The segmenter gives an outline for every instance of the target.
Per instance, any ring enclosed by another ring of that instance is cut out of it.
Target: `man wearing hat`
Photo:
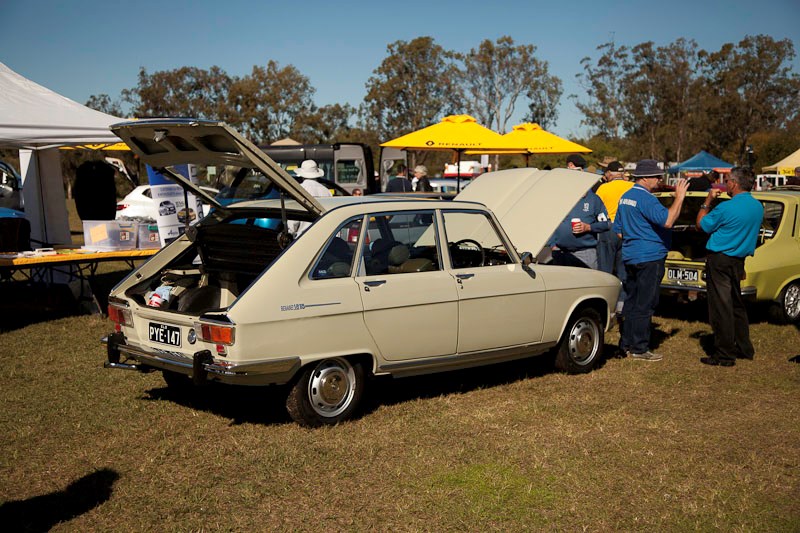
[[[671,228],[678,218],[688,187],[686,179],[679,179],[675,187],[675,200],[669,209],[663,206],[651,192],[658,184],[663,175],[663,171],[655,160],[647,159],[638,162],[633,173],[635,184],[620,199],[613,228],[622,240],[622,255],[627,277],[625,286],[626,298],[624,304],[620,349],[635,360],[657,361],[663,358],[649,350],[651,319],[659,298],[660,284],[664,275],[665,263],[671,239]]]
[[[622,241],[613,230],[599,234],[597,248],[599,269],[605,272],[616,275],[623,284],[623,289],[620,293],[616,312],[620,312],[625,298],[624,285],[626,277],[624,264],[622,258]],[[623,194],[633,187],[633,183],[625,180],[623,175],[624,167],[619,161],[612,161],[607,165],[603,178],[603,182],[599,187],[596,192],[605,205],[608,216],[612,224],[616,217],[619,201]]]
[[[320,178],[324,176],[324,171],[318,167],[318,164],[313,160],[304,160],[300,167],[294,170],[295,175],[303,179],[300,185],[314,197],[328,197],[333,196],[328,188],[317,181]],[[296,238],[300,236],[311,224],[308,222],[304,222],[291,220],[288,224],[290,233]]]

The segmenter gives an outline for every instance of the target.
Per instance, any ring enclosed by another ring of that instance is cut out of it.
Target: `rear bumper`
[[[196,352],[190,357],[179,353],[147,349],[128,344],[121,333],[113,333],[101,340],[107,347],[107,360],[104,364],[105,368],[150,372],[154,370],[165,370],[189,376],[198,385],[211,381],[242,385],[259,385],[284,384],[291,380],[301,365],[300,359],[295,357],[244,363],[237,363],[214,359],[210,351],[204,350]]]
[[[705,285],[701,286],[697,286],[685,284],[668,284],[662,283],[660,286],[662,292],[671,293],[678,293],[695,292],[701,294],[705,294],[707,290]],[[749,300],[755,300],[757,296],[757,291],[756,287],[750,286],[741,287],[741,292],[742,296]]]

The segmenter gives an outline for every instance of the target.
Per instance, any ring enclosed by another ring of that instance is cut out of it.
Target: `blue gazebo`
[[[673,166],[668,169],[668,174],[675,174],[681,172],[711,172],[712,170],[729,169],[734,166],[718,158],[703,150],[702,150],[690,158],[678,164]]]

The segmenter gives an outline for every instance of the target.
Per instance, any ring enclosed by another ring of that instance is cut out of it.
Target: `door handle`
[[[474,277],[475,274],[473,273],[466,273],[464,274],[456,274],[456,277],[460,280],[469,279],[473,277]]]
[[[386,280],[375,280],[373,281],[367,281],[363,282],[365,287],[365,291],[369,291],[371,287],[377,287],[382,285],[386,283]]]

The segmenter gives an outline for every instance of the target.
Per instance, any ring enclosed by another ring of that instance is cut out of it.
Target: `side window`
[[[410,273],[440,270],[440,255],[437,247],[435,215],[433,210],[428,211],[420,211],[376,214],[371,216],[362,253],[365,275],[376,275]]]
[[[773,237],[779,226],[783,215],[784,206],[781,202],[761,201],[764,209],[764,214],[761,227],[760,234],[764,239],[769,239]]]
[[[362,174],[361,165],[361,161],[353,160],[341,159],[336,162],[336,181],[340,184],[353,184],[358,183],[360,175]]]
[[[350,220],[337,230],[329,240],[323,252],[312,270],[311,279],[327,279],[347,277],[351,276],[354,253],[361,230],[363,217],[359,217]]]
[[[509,264],[513,261],[491,220],[485,213],[468,211],[444,211],[443,215],[448,248],[450,255],[452,268],[456,269]]]

